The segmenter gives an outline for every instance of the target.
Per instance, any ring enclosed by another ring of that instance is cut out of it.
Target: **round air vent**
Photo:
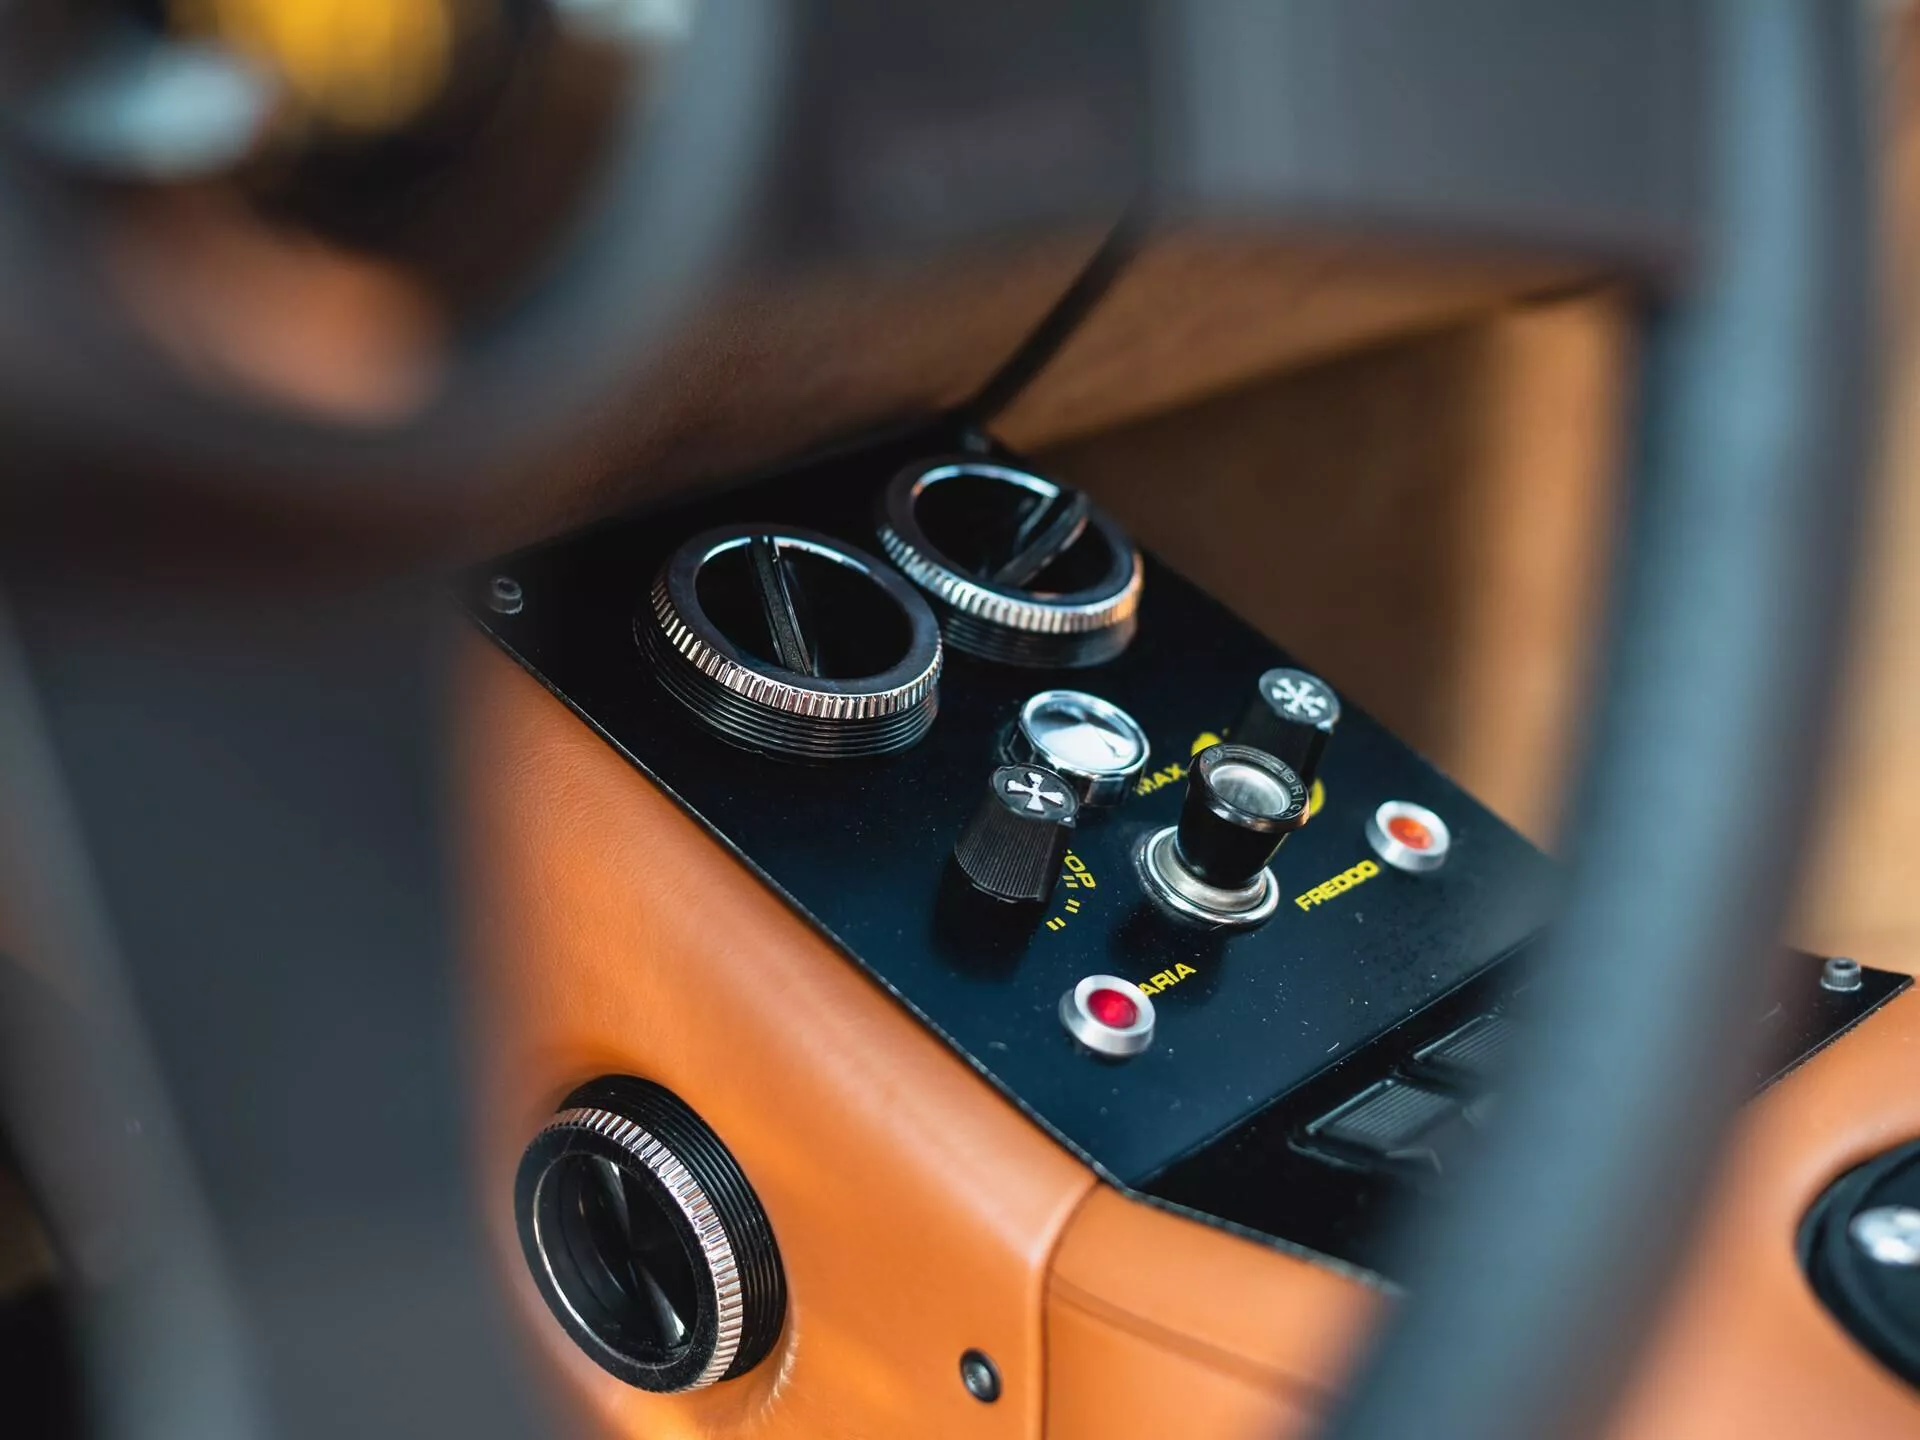
[[[669,1090],[633,1077],[610,1076],[581,1085],[530,1143],[518,1169],[515,1201],[522,1250],[543,1298],[560,1324],[599,1365],[627,1383],[655,1392],[686,1392],[742,1375],[766,1357],[779,1333],[786,1305],[784,1275],[771,1227],[742,1171],[716,1135]]]
[[[917,463],[895,476],[881,496],[878,532],[884,553],[938,603],[948,641],[957,649],[1003,663],[1040,667],[1086,666],[1114,658],[1135,634],[1143,577],[1141,554],[1120,526],[1080,492],[1019,468],[969,459]]]
[[[663,685],[718,737],[746,749],[813,760],[882,755],[909,747],[923,737],[935,717],[943,651],[937,622],[923,599],[882,562],[826,535],[791,527],[742,525],[708,531],[681,545],[658,575],[637,631]]]

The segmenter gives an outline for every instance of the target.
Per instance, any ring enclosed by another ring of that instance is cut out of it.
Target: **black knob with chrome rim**
[[[1081,806],[1074,789],[1059,774],[1038,765],[1002,765],[991,772],[983,797],[954,848],[954,860],[976,889],[998,900],[1014,903],[1038,903],[1048,898],[1061,871],[1069,836]]]
[[[1277,666],[1260,675],[1255,695],[1231,731],[1231,741],[1265,751],[1286,763],[1310,787],[1326,748],[1341,718],[1339,697],[1323,679],[1299,668]]]
[[[1148,837],[1138,854],[1140,878],[1150,899],[1176,918],[1212,926],[1245,927],[1261,924],[1275,913],[1279,891],[1269,864],[1287,837],[1307,822],[1308,787],[1291,767],[1265,751],[1231,743],[1208,747],[1193,759],[1179,822]]]

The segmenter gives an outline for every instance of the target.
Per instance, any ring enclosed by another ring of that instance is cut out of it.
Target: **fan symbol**
[[[1027,796],[1026,802],[1020,809],[1043,814],[1048,804],[1065,808],[1066,796],[1061,791],[1047,789],[1039,773],[1028,771],[1025,781],[1010,779],[1005,783],[1008,794]]]
[[[1327,712],[1329,702],[1325,694],[1311,682],[1283,675],[1274,682],[1272,695],[1289,714],[1318,720]]]

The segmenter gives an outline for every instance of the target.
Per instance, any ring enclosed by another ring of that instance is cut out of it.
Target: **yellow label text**
[[[1307,911],[1380,874],[1380,866],[1369,858],[1296,897],[1294,903],[1303,911]]]
[[[1150,995],[1158,993],[1197,973],[1194,967],[1184,963],[1180,963],[1170,970],[1164,970],[1138,983],[1138,988]]]
[[[1184,764],[1177,762],[1145,776],[1135,784],[1135,794],[1142,796],[1154,793],[1159,789],[1176,783],[1185,778],[1188,772]]]

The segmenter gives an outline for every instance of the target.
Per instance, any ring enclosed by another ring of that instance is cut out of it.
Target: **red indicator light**
[[[1112,1029],[1127,1029],[1136,1023],[1140,1014],[1137,1002],[1122,991],[1102,988],[1092,991],[1085,999],[1086,1010],[1101,1024]]]
[[[1396,815],[1388,821],[1385,827],[1389,835],[1401,844],[1415,850],[1426,851],[1434,845],[1434,837],[1428,827],[1410,816]]]

